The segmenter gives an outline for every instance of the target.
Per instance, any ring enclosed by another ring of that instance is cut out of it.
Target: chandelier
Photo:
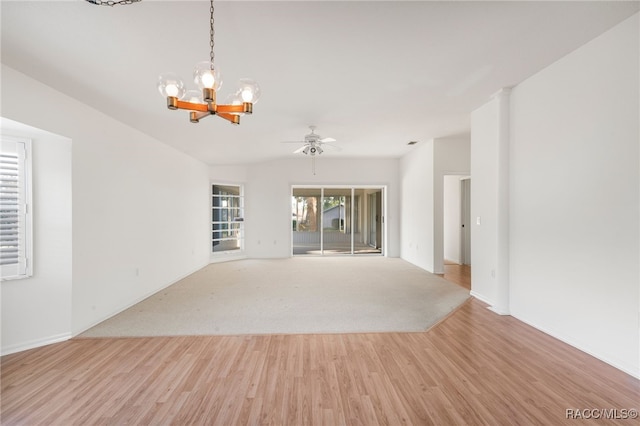
[[[216,95],[222,84],[221,74],[218,68],[214,66],[215,55],[214,50],[214,9],[213,0],[210,0],[210,55],[209,60],[197,63],[193,72],[194,81],[200,90],[188,90],[180,77],[173,73],[165,73],[160,75],[157,83],[157,87],[161,95],[167,99],[167,107],[172,110],[180,109],[189,111],[191,123],[198,123],[200,119],[211,115],[216,115],[227,120],[233,124],[239,124],[241,115],[253,113],[253,106],[260,98],[260,86],[253,80],[244,78],[239,80],[239,86],[236,92],[225,99],[225,104],[217,104]]]
[[[104,6],[108,6],[112,7],[116,5],[120,5],[131,4],[136,3],[142,1],[140,0],[85,0],[88,2],[95,5]]]

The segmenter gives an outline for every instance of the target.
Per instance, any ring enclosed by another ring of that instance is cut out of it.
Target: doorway
[[[469,176],[453,175],[444,175],[443,201],[443,277],[448,280],[470,289],[471,264],[470,243],[471,239],[470,224],[470,190],[471,180]]]

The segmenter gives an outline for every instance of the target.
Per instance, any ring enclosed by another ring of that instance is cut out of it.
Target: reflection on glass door
[[[321,204],[322,192],[321,188],[295,188],[292,193],[293,254],[321,254],[321,215],[319,215],[318,209]]]
[[[352,188],[325,188],[322,200],[322,204],[323,254],[352,254],[352,245],[353,227],[351,222],[352,196]]]
[[[378,249],[382,247],[382,215],[381,190],[370,193],[368,198],[369,222],[368,228],[369,230],[369,237],[367,242],[369,246]]]
[[[376,209],[374,207],[376,203],[376,193],[372,193],[368,195],[369,217],[369,223],[375,224],[377,221]],[[377,231],[376,226],[369,226],[369,237],[368,244],[373,247],[376,247],[377,235]]]
[[[373,254],[382,254],[382,239],[383,234],[382,223],[382,196],[383,192],[381,188],[292,188],[292,250],[294,255],[304,255]]]

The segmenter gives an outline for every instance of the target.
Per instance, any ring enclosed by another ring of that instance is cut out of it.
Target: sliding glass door
[[[352,254],[352,249],[353,227],[351,222],[352,196],[352,192],[351,188],[327,188],[323,190],[322,207],[322,242],[323,254]]]
[[[291,202],[292,210],[292,251],[294,255],[333,255],[356,254],[382,254],[383,219],[383,188],[341,187],[299,187],[293,186]]]
[[[300,188],[294,190],[292,194],[292,227],[294,238],[293,254],[321,254],[321,217],[319,213],[319,208],[322,197],[320,188]]]

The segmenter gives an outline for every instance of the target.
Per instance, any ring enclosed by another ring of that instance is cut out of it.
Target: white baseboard
[[[493,301],[492,301],[480,294],[472,290],[470,291],[470,295],[479,300],[491,306],[494,304]]]
[[[496,314],[501,315],[507,316],[511,315],[509,310],[507,310],[500,308],[496,306],[491,306],[487,308]]]
[[[229,255],[211,256],[209,263],[218,263],[232,261],[246,259],[249,257],[245,254],[238,254],[236,255]]]
[[[584,348],[584,346],[570,338],[554,332],[540,326],[533,321],[530,321],[518,315],[512,315],[513,317],[526,324],[556,339],[604,362],[626,373],[635,378],[640,379],[640,369],[635,369],[631,366],[622,364],[615,360],[612,360],[590,351]]]
[[[72,333],[64,333],[55,335],[20,343],[12,345],[2,349],[2,356],[27,350],[52,344],[57,343],[68,340],[72,337]]]
[[[509,310],[505,310],[496,306],[492,301],[477,293],[472,290],[470,293],[470,295],[489,305],[491,305],[486,309],[488,309],[495,313],[499,315],[510,315],[510,314]]]

